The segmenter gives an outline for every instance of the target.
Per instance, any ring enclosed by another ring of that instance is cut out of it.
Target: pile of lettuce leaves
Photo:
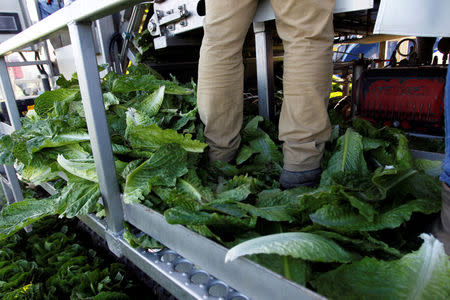
[[[181,224],[232,249],[228,252],[227,262],[244,255],[289,279],[313,289],[328,297],[401,299],[412,298],[446,299],[450,292],[450,265],[441,243],[425,232],[441,208],[439,176],[441,163],[414,159],[408,147],[408,140],[401,131],[389,127],[376,128],[366,121],[355,118],[351,124],[344,122],[331,110],[333,129],[322,164],[323,174],[318,188],[302,187],[284,191],[279,188],[278,178],[282,168],[282,154],[275,124],[254,115],[248,107],[241,134],[242,142],[237,157],[232,163],[208,162],[203,127],[197,113],[195,83],[181,85],[175,79],[165,80],[152,70],[142,65],[130,67],[128,75],[109,73],[102,81],[104,104],[111,138],[117,175],[125,203],[139,203],[162,213],[170,224]],[[34,111],[30,111],[23,120],[23,128],[0,139],[0,163],[15,166],[23,181],[34,184],[52,181],[59,193],[44,199],[29,199],[5,207],[0,214],[0,238],[4,238],[48,214],[70,218],[89,213],[105,216],[99,200],[100,191],[76,75],[70,81],[62,77],[58,81],[59,89],[45,93],[36,99]]]
[[[152,294],[146,286],[131,278],[124,264],[114,262],[95,250],[89,248],[83,236],[78,234],[74,223],[67,219],[59,220],[55,217],[50,217],[33,224],[33,231],[27,233],[23,231],[0,241],[0,297],[5,300],[22,299],[26,300],[35,299],[87,299],[100,300],[115,299],[119,300],[140,299],[154,299]]]

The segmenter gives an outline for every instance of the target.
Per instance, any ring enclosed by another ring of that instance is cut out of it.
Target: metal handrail
[[[46,18],[31,26],[25,30],[0,44],[0,56],[6,55],[12,52],[26,47],[49,38],[49,36],[61,30],[66,28],[69,24],[74,22],[93,21],[112,14],[123,9],[128,8],[140,3],[145,2],[145,0],[77,0],[77,1],[68,6],[61,9]]]

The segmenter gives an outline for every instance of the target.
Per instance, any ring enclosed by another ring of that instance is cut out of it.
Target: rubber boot
[[[280,184],[283,189],[290,189],[295,188],[301,186],[314,187],[318,185],[320,181],[322,172],[321,167],[313,170],[307,171],[294,172],[283,169],[279,180]]]
[[[450,256],[450,187],[445,183],[443,183],[442,194],[442,209],[440,219],[434,224],[432,232],[435,237],[444,244],[445,253]]]

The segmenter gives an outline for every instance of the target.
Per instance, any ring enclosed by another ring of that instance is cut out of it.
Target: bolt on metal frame
[[[293,298],[300,299],[323,299],[323,297],[272,272],[247,259],[241,258],[225,265],[224,258],[227,249],[183,227],[168,224],[162,215],[140,205],[123,205],[121,200],[104,106],[91,29],[91,22],[122,9],[130,7],[144,1],[140,0],[79,0],[62,9],[0,45],[0,75],[3,89],[7,98],[8,108],[14,129],[20,129],[20,121],[3,55],[43,40],[51,34],[68,26],[74,52],[74,56],[92,149],[104,205],[106,209],[106,223],[91,215],[79,217],[82,221],[107,241],[109,249],[118,256],[126,256],[148,275],[154,278],[165,288],[179,298],[202,299],[216,299],[210,289],[216,286],[225,290],[225,297],[243,299],[249,298],[260,299]],[[231,287],[219,280],[212,278],[209,274],[207,283],[203,285],[194,284],[191,277],[197,272],[177,274],[176,265],[165,263],[160,257],[141,250],[131,248],[123,238],[122,224],[124,220],[168,246],[188,259],[194,264],[205,268],[210,274],[230,283]],[[43,185],[47,190],[52,191],[51,186]],[[247,296],[240,294],[236,290],[244,292]]]

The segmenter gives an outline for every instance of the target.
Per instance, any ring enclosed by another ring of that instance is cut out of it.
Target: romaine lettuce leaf
[[[447,299],[450,295],[450,261],[444,250],[442,243],[430,235],[422,234],[421,236],[424,242],[419,250],[406,255],[401,259],[393,261],[380,261],[374,258],[367,257],[358,262],[341,266],[334,270],[324,274],[312,281],[313,286],[317,288],[318,292],[326,297],[340,299],[434,299]]]
[[[148,159],[127,176],[124,192],[124,201],[127,203],[138,202],[144,198],[151,190],[152,186],[175,186],[177,178],[182,176],[187,173],[186,151],[185,151],[175,144],[162,145],[149,159]]]
[[[288,255],[296,258],[300,258],[306,260],[321,262],[335,262],[348,263],[356,259],[357,257],[343,249],[333,241],[322,236],[309,233],[299,232],[294,232],[290,233],[282,233],[269,235],[249,240],[238,245],[229,250],[226,255],[225,262],[230,262],[241,256],[256,254],[269,254]]]

